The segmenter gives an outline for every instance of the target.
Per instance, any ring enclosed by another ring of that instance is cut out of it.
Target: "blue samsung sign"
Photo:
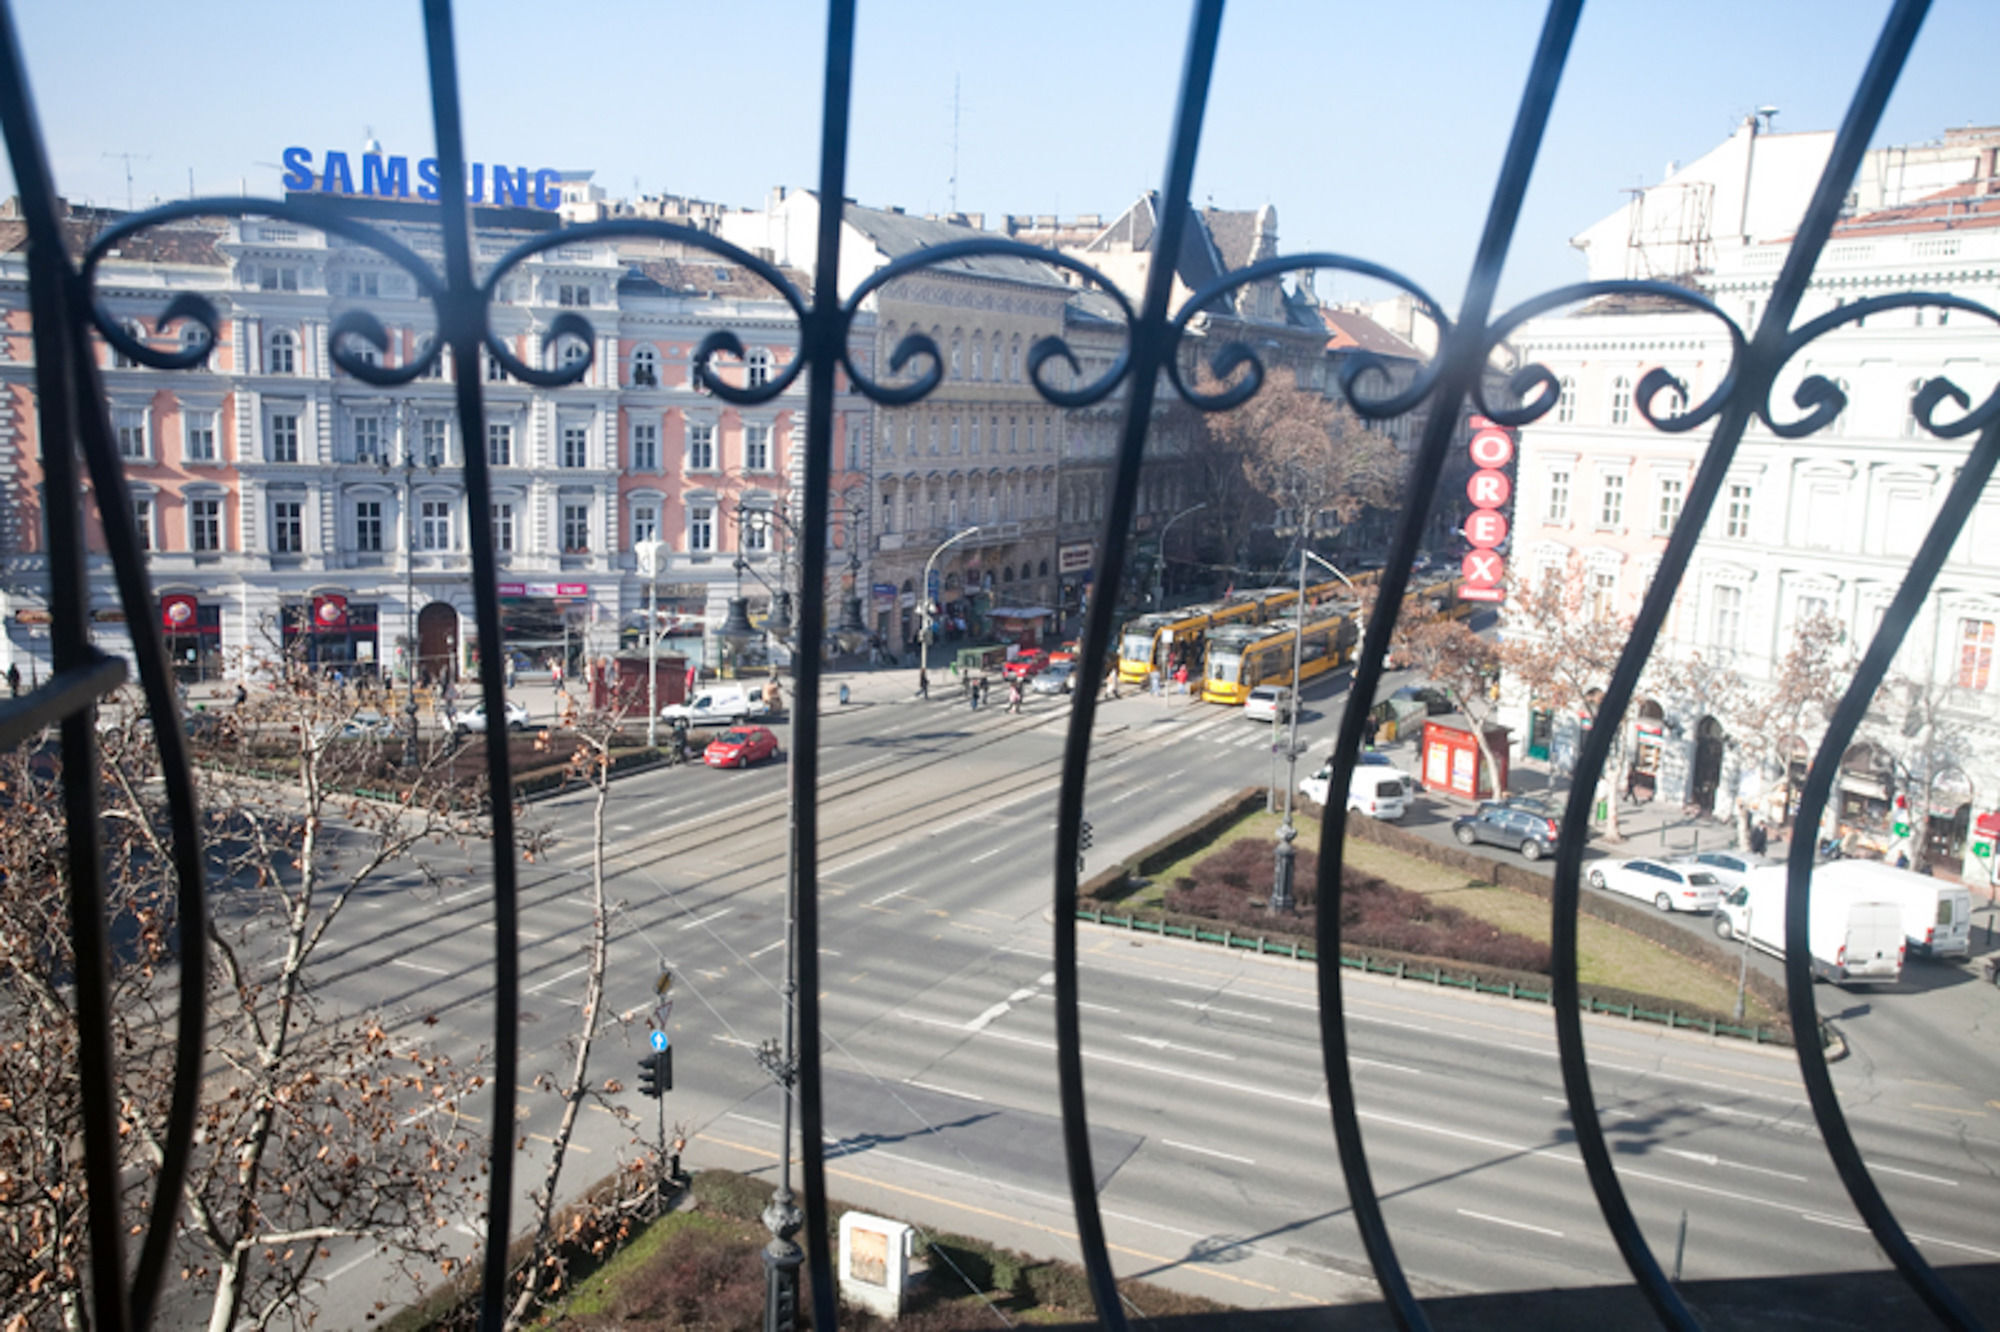
[[[287,190],[435,201],[439,196],[439,164],[434,157],[416,161],[414,195],[412,189],[409,158],[368,152],[361,155],[359,188],[348,153],[331,149],[325,153],[316,174],[312,150],[289,146],[282,151],[283,185]],[[548,168],[534,170],[469,162],[467,195],[469,202],[555,211],[561,203],[558,171]]]

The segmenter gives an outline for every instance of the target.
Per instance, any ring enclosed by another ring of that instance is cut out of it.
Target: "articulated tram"
[[[1120,633],[1118,660],[1119,679],[1126,685],[1142,685],[1150,672],[1170,675],[1177,660],[1190,661],[1190,674],[1199,665],[1202,639],[1212,630],[1227,625],[1264,623],[1290,611],[1299,596],[1296,587],[1273,587],[1233,593],[1221,600],[1141,615],[1127,622]],[[1346,587],[1337,581],[1308,586],[1305,599],[1309,609],[1346,593]]]
[[[1201,695],[1204,701],[1241,706],[1255,686],[1267,684],[1295,684],[1335,669],[1349,659],[1359,641],[1359,621],[1352,601],[1307,609],[1302,634],[1295,619],[1258,624],[1222,626],[1208,633]],[[1293,678],[1295,639],[1299,662],[1298,681]]]

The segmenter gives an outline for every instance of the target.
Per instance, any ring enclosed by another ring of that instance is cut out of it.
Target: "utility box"
[[[1488,725],[1486,735],[1498,771],[1485,772],[1485,762],[1472,723],[1460,713],[1426,719],[1423,725],[1419,776],[1427,791],[1445,792],[1473,800],[1497,798],[1506,790],[1509,773],[1509,728]]]
[[[904,1223],[850,1211],[842,1215],[839,1227],[838,1271],[841,1298],[891,1321],[900,1317],[909,1276],[914,1228]]]

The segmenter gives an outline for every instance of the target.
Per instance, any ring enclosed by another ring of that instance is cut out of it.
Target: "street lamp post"
[[[418,530],[414,498],[414,474],[417,466],[416,442],[412,437],[412,428],[416,418],[415,404],[405,402],[397,422],[400,427],[403,477],[405,606],[404,665],[406,680],[404,767],[414,767],[418,761],[417,643],[414,580],[414,565],[418,539]],[[390,458],[378,458],[378,466],[385,474],[393,468]],[[440,459],[432,458],[425,463],[432,474],[436,472]]]
[[[1307,561],[1312,560],[1331,572],[1359,597],[1359,591],[1347,576],[1330,563],[1307,549],[1301,536],[1297,600],[1295,604],[1294,648],[1291,681],[1289,732],[1286,748],[1288,762],[1282,821],[1278,834],[1270,908],[1273,913],[1290,912],[1294,905],[1295,827],[1293,821],[1293,805],[1296,786],[1296,762],[1299,754],[1298,737],[1303,634],[1306,620],[1306,595]],[[1329,789],[1326,800],[1330,806],[1336,793]]]
[[[657,693],[657,649],[660,636],[656,601],[657,581],[663,544],[656,539],[634,543],[638,570],[647,580],[647,660],[648,670],[647,693],[648,704],[647,749],[656,749],[659,708]]]
[[[1158,556],[1155,562],[1154,577],[1153,604],[1156,609],[1163,604],[1163,577],[1166,554],[1167,537],[1172,526],[1181,519],[1207,507],[1207,502],[1201,502],[1173,515],[1162,526],[1160,531]]]
[[[976,525],[961,530],[949,537],[934,550],[926,563],[921,590],[923,617],[920,636],[922,647],[922,666],[928,666],[933,635],[932,595],[930,589],[932,575],[938,559],[947,548],[978,533],[982,529]]]

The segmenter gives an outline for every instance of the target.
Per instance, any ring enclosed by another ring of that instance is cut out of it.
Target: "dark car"
[[[1447,715],[1456,711],[1451,699],[1442,691],[1430,686],[1405,686],[1398,689],[1391,695],[1391,699],[1404,699],[1422,703],[1427,716]]]
[[[1480,805],[1474,813],[1457,818],[1453,824],[1454,835],[1466,846],[1483,843],[1516,849],[1526,860],[1535,861],[1553,852],[1559,835],[1558,822],[1550,815],[1511,804],[1488,802]]]

